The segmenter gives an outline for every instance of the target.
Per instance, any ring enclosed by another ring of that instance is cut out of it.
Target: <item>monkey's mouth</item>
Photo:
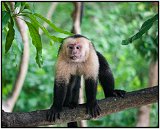
[[[71,56],[70,59],[75,60],[79,57],[76,56]]]

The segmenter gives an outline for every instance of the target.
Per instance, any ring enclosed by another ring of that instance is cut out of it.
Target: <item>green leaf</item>
[[[137,33],[133,36],[126,40],[124,40],[122,41],[122,45],[126,45],[133,42],[134,40],[138,39],[152,27],[153,23],[150,23],[145,26]]]
[[[15,7],[14,5],[15,8],[19,7],[20,9],[21,3],[22,2],[15,2]]]
[[[24,9],[26,9],[30,10],[31,9],[29,4],[27,3],[26,2]]]
[[[6,2],[4,2],[4,6],[9,13],[10,11],[10,10]]]
[[[141,29],[149,24],[150,24],[156,21],[157,19],[158,21],[158,14],[156,14],[156,15],[146,21],[142,24]]]
[[[26,13],[25,17],[26,15],[29,19],[30,17],[31,22],[35,25],[33,26],[40,27],[46,35],[54,41],[57,42],[62,42],[63,38],[58,37],[51,35],[50,34],[45,27],[40,24],[36,19],[34,15],[29,14],[28,16]]]
[[[60,28],[59,28],[50,21],[41,15],[36,13],[34,15],[43,20],[50,25],[50,27],[54,28],[52,29],[60,33],[62,33],[68,35],[73,35],[73,33],[66,31],[65,31]]]
[[[10,17],[10,13],[6,11],[2,11],[2,30],[3,30],[5,26],[9,21]]]
[[[5,47],[5,52],[6,54],[9,50],[13,42],[15,33],[14,27],[13,29],[14,23],[12,17],[10,17],[10,22],[8,23],[8,27],[9,29],[7,33]]]
[[[139,38],[152,27],[153,23],[149,23],[148,25],[147,23],[145,27],[144,25],[144,27],[140,29],[140,31],[133,36],[131,40],[131,42]]]
[[[31,36],[33,45],[36,47],[36,52],[37,50],[36,57],[36,62],[40,68],[43,62],[42,59],[42,45],[41,38],[38,31],[38,28],[32,24],[26,21],[26,23],[29,29],[30,35]]]
[[[25,6],[26,4],[26,2],[20,2],[21,4],[21,6]]]
[[[155,15],[155,16],[149,19],[143,23],[140,30],[138,31],[140,32],[138,32],[133,36],[126,40],[122,40],[122,45],[128,45],[128,44],[133,42],[135,40],[141,38],[139,37],[143,37],[141,36],[148,31],[152,26],[154,22],[158,19],[158,14]]]
[[[19,8],[20,11],[18,12],[24,12],[24,10],[27,10],[27,12],[31,12],[29,4],[26,2],[15,2],[15,9],[18,8]]]
[[[51,40],[49,44],[51,45],[49,46],[53,46],[53,41]]]
[[[6,9],[4,5],[4,2],[2,2],[2,11],[6,11]]]
[[[23,12],[24,8],[25,10],[26,2],[21,2],[21,5],[20,12]]]

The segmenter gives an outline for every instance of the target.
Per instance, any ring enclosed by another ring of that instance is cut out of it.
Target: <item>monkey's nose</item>
[[[72,52],[73,56],[75,54],[77,54],[77,52],[78,51],[74,50]]]

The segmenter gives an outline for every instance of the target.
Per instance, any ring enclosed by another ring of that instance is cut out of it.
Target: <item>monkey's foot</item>
[[[69,104],[69,108],[71,108],[72,109],[77,107],[78,105],[78,103],[75,103],[73,102]]]
[[[59,109],[55,108],[56,107],[51,107],[47,112],[47,116],[46,114],[47,120],[51,122],[51,121],[55,121],[57,118],[60,119],[60,112],[63,110]]]
[[[112,96],[115,97],[120,97],[124,98],[124,97],[126,93],[126,91],[122,90],[115,90],[112,92]]]
[[[90,102],[87,104],[86,105],[87,110],[86,113],[91,115],[91,116],[95,118],[99,115],[100,115],[100,112],[101,110],[98,104],[97,105],[97,101],[95,104],[91,104]]]

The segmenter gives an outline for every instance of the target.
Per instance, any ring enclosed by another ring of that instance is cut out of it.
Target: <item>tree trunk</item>
[[[150,109],[151,105],[146,105],[148,106],[143,106],[139,108],[138,115],[137,127],[149,127],[150,123]],[[149,87],[151,87],[155,85],[158,85],[158,61],[154,62],[151,62],[149,68]]]

